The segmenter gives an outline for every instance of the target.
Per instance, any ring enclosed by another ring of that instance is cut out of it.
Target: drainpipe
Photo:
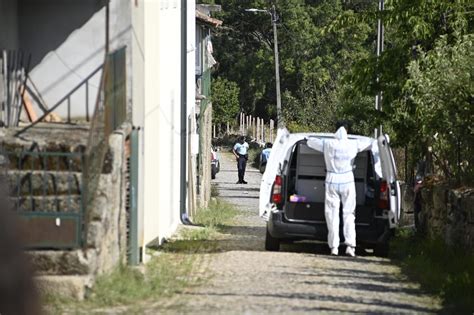
[[[187,23],[187,0],[181,0],[181,78],[181,112],[180,121],[181,125],[180,130],[180,149],[181,153],[180,160],[180,219],[183,224],[191,224],[187,215],[186,199],[187,195],[187,183],[186,179],[187,169]]]

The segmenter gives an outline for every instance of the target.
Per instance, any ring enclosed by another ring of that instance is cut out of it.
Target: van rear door
[[[383,178],[387,181],[388,187],[389,185],[390,210],[394,216],[395,222],[391,222],[391,225],[398,223],[400,217],[401,203],[401,199],[400,184],[397,178],[397,170],[395,160],[392,151],[390,147],[390,140],[388,135],[384,135],[377,138],[378,142],[380,158],[381,165]]]
[[[284,161],[284,157],[288,148],[289,134],[288,130],[283,128],[284,129],[278,129],[276,138],[273,145],[269,158],[267,162],[266,168],[261,180],[260,194],[259,199],[259,213],[261,217],[268,218],[269,211],[271,210],[271,205],[270,201],[272,190],[273,183],[277,174],[278,174],[280,168]]]

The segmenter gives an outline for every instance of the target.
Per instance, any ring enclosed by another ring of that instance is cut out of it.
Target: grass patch
[[[200,227],[185,229],[181,232],[179,240],[172,241],[163,245],[162,249],[167,252],[183,253],[187,254],[194,253],[205,253],[214,252],[219,250],[218,237],[219,233],[228,225],[233,223],[235,218],[239,213],[234,206],[217,198],[209,203],[209,207],[205,208],[201,208],[193,218],[193,223],[200,225]]]
[[[143,274],[138,270],[127,267],[122,267],[107,275],[99,277],[93,291],[90,301],[97,305],[124,305],[141,300],[171,295],[180,291],[189,284],[189,276],[192,269],[193,259],[191,256],[177,255],[173,255],[166,253],[162,253],[157,257],[155,257],[147,264],[145,274]]]
[[[181,232],[181,237],[183,240],[196,241],[200,241],[207,240],[211,239],[213,235],[217,232],[215,228],[216,227],[204,227],[206,228],[192,229],[186,229]]]
[[[195,256],[166,253],[162,253],[156,257],[153,257],[149,263],[147,263],[144,273],[137,269],[126,266],[121,266],[109,273],[99,276],[96,280],[94,287],[85,301],[79,302],[74,300],[49,296],[45,298],[47,314],[60,314],[65,311],[70,312],[74,312],[87,313],[87,310],[104,307],[127,306],[127,313],[134,313],[139,311],[141,302],[150,301],[155,301],[159,298],[167,297],[182,291],[185,288],[198,283],[198,279],[191,277]],[[128,309],[128,305],[133,305],[133,309]]]
[[[226,225],[231,224],[238,213],[234,206],[220,199],[216,198],[210,202],[208,207],[199,210],[194,218],[194,223],[210,228],[220,227]]]
[[[87,310],[104,307],[122,306],[127,307],[127,313],[134,314],[140,314],[140,303],[148,301],[155,301],[160,298],[170,296],[181,291],[187,287],[199,284],[201,280],[193,276],[193,269],[197,266],[196,262],[202,253],[215,252],[218,246],[214,236],[219,233],[218,229],[232,223],[238,212],[233,206],[221,200],[217,199],[210,203],[209,208],[201,209],[195,217],[194,222],[203,226],[190,229],[184,229],[180,235],[180,239],[166,243],[159,248],[159,255],[155,256],[146,265],[144,273],[137,269],[126,266],[119,267],[111,272],[98,277],[92,291],[85,301],[79,302],[73,300],[49,296],[45,298],[47,314],[61,314],[65,311],[75,313],[88,313]],[[134,309],[130,309],[128,305],[133,305]]]
[[[472,313],[474,309],[474,255],[468,254],[462,250],[447,247],[441,239],[430,240],[422,238],[412,232],[406,231],[400,231],[391,243],[391,255],[401,266],[404,273],[421,284],[424,289],[429,292],[437,295],[442,298],[445,309],[451,312],[462,313]]]

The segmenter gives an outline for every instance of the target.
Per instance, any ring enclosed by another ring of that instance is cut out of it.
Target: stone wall
[[[111,270],[113,267],[126,262],[127,236],[125,200],[126,196],[125,192],[126,168],[125,143],[126,137],[130,132],[131,128],[125,128],[110,135],[109,140],[109,146],[111,154],[111,172],[107,174],[102,174],[100,180],[97,193],[93,203],[92,212],[90,216],[90,221],[87,225],[86,248],[95,250],[97,256],[95,268],[91,268],[95,273],[99,274]]]
[[[92,212],[87,217],[89,221],[85,223],[85,235],[83,247],[69,250],[42,250],[28,251],[37,274],[37,283],[42,292],[56,295],[73,297],[80,300],[84,298],[88,290],[92,285],[96,276],[110,271],[116,266],[126,263],[127,243],[127,221],[126,206],[127,154],[126,139],[132,130],[130,124],[125,124],[109,136],[109,149],[96,194],[93,203]],[[73,130],[71,134],[65,129],[62,141],[69,143],[80,143],[71,140],[78,131]],[[27,145],[17,141],[13,139],[14,145]],[[40,149],[43,143],[39,141]]]
[[[452,246],[460,247],[468,250],[474,253],[474,188],[466,188],[453,190],[442,184],[439,184],[432,187],[426,187],[421,190],[422,205],[422,209],[419,215],[420,223],[419,229],[430,238],[442,237],[445,241],[447,245]]]
[[[209,203],[211,195],[211,156],[211,147],[212,125],[212,103],[208,103],[205,109],[201,114],[202,116],[201,120],[200,133],[200,147],[201,151],[200,153],[201,157],[200,160],[202,164],[201,167],[200,178],[199,201],[199,206],[203,208],[207,207]]]

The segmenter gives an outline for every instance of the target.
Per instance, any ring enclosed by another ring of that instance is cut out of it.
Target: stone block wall
[[[127,243],[127,215],[126,211],[127,157],[126,139],[131,131],[131,125],[126,124],[109,136],[109,152],[106,157],[107,171],[101,174],[96,194],[92,202],[91,213],[85,217],[89,220],[85,224],[85,233],[83,247],[70,250],[42,250],[28,251],[37,274],[37,281],[41,291],[55,295],[68,296],[81,300],[87,294],[87,290],[91,287],[96,276],[110,271],[116,266],[126,263]],[[59,281],[62,285],[56,285]]]
[[[126,128],[109,136],[109,147],[111,154],[111,172],[107,174],[102,174],[100,180],[97,193],[93,201],[92,212],[89,217],[91,221],[87,223],[86,250],[94,250],[97,256],[95,260],[96,265],[91,268],[97,275],[108,271],[117,265],[126,263],[127,240],[126,209],[126,158],[125,154],[126,150],[125,145],[126,137],[130,132],[131,128]]]
[[[200,143],[201,156],[200,160],[202,164],[200,168],[199,199],[198,206],[204,208],[208,206],[210,200],[211,194],[211,155],[212,120],[212,103],[209,103],[203,112],[201,112]]]
[[[439,184],[432,187],[427,187],[423,188],[421,193],[422,203],[422,209],[419,215],[420,221],[420,230],[430,238],[441,237],[444,239],[447,245],[459,247],[466,249],[474,253],[474,188],[450,189],[447,185]]]

